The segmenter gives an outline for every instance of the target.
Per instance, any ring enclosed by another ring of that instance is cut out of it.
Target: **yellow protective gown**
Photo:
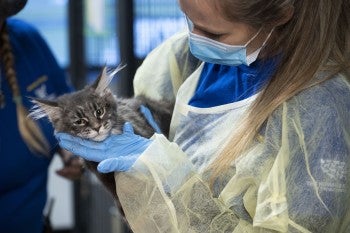
[[[207,109],[198,109],[187,105],[187,101],[193,93],[201,70],[198,61],[189,55],[187,45],[187,37],[185,33],[175,36],[161,45],[147,58],[136,74],[134,85],[136,94],[145,94],[154,98],[177,99],[171,129],[171,142],[162,135],[156,134],[150,146],[140,157],[130,171],[116,174],[115,177],[118,195],[129,223],[134,232],[185,232],[350,232],[350,89],[349,78],[340,75],[300,93],[279,107],[268,120],[263,130],[263,140],[255,142],[251,149],[232,165],[232,169],[223,175],[225,182],[215,183],[215,193],[209,189],[205,170],[225,142],[225,138],[235,127],[255,97],[235,103]]]

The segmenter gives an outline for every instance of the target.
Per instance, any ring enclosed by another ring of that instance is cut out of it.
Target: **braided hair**
[[[15,59],[13,54],[7,29],[6,20],[1,28],[0,35],[0,55],[2,59],[4,66],[5,73],[5,77],[10,88],[12,93],[13,100],[16,105],[17,118],[18,128],[21,136],[23,140],[27,146],[33,153],[37,153],[48,156],[49,154],[49,145],[45,137],[40,128],[34,120],[28,117],[28,113],[27,109],[23,106],[21,94],[17,79],[14,65]]]

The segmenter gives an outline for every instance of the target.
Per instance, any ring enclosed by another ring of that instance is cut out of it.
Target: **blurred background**
[[[24,10],[15,17],[23,19],[35,26],[46,40],[60,64],[76,89],[80,89],[96,78],[104,65],[115,67],[120,63],[127,64],[126,68],[114,79],[113,88],[119,96],[132,96],[132,81],[134,73],[144,58],[151,50],[173,34],[185,28],[185,21],[176,0],[49,0],[41,1],[29,0]],[[68,181],[57,176],[54,171],[62,166],[60,160],[56,157],[50,167],[48,211],[50,212],[51,222],[56,233],[121,233],[128,232],[128,228],[123,224],[111,198],[93,174],[86,172],[81,180],[74,182]]]

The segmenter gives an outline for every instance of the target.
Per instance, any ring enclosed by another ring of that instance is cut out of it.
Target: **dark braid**
[[[19,131],[24,141],[30,150],[36,153],[47,155],[49,154],[49,147],[45,137],[44,136],[39,127],[32,119],[28,117],[28,112],[25,108],[22,103],[22,99],[21,94],[16,75],[14,63],[15,59],[12,50],[9,37],[7,30],[6,21],[2,28],[0,35],[0,53],[4,66],[5,72],[5,76],[9,86],[12,92],[13,100],[16,105],[17,114],[18,126]]]
[[[21,96],[16,77],[16,73],[14,69],[14,57],[11,48],[9,40],[9,37],[6,29],[6,25],[4,27],[1,34],[1,43],[2,41],[1,53],[5,68],[5,76],[13,94],[13,97],[17,97]]]

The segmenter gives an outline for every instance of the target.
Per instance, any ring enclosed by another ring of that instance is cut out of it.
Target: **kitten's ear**
[[[29,116],[36,120],[44,117],[48,117],[51,122],[53,122],[60,117],[61,117],[61,107],[59,107],[57,102],[50,100],[46,100],[42,99],[34,98],[31,97],[31,102],[35,105],[31,108]]]
[[[119,65],[118,67],[110,72],[107,71],[107,67],[105,66],[102,71],[100,75],[97,80],[93,83],[91,87],[99,94],[103,94],[108,87],[113,78],[119,71],[125,67],[125,65]]]

